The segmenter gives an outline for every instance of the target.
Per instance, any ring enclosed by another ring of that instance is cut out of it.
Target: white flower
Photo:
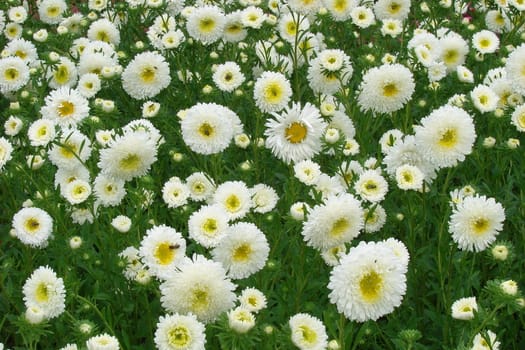
[[[45,98],[45,105],[41,108],[40,112],[43,118],[53,120],[58,125],[64,128],[76,127],[79,123],[89,115],[90,108],[89,110],[88,100],[77,91],[65,86],[53,91]]]
[[[221,91],[231,92],[237,88],[245,81],[245,77],[237,63],[229,61],[222,64],[217,67],[212,77],[214,82]]]
[[[422,171],[416,166],[405,164],[396,169],[396,181],[399,188],[403,190],[418,190],[422,188],[423,183],[424,179],[424,175]]]
[[[298,313],[291,317],[288,322],[291,330],[291,340],[300,350],[321,350],[326,349],[328,336],[327,337],[326,329],[323,323],[317,318],[308,314],[302,313]]]
[[[206,341],[205,334],[205,326],[192,314],[182,315],[177,313],[173,315],[160,316],[158,321],[154,339],[157,349],[162,350],[172,350],[176,349],[193,350],[204,350]]]
[[[461,298],[455,301],[452,305],[451,310],[452,316],[454,319],[465,320],[472,320],[475,316],[474,312],[477,312],[478,310],[477,302],[475,297],[469,297],[467,298]]]
[[[292,93],[291,85],[287,78],[282,73],[266,71],[256,80],[254,87],[254,97],[256,105],[261,111],[267,113],[280,111],[289,103]]]
[[[53,229],[53,218],[45,211],[36,207],[21,208],[13,217],[12,224],[16,233],[16,237],[22,241],[25,244],[38,248],[45,247]]]
[[[208,175],[202,172],[195,172],[188,176],[185,181],[189,189],[190,193],[190,198],[195,201],[203,201],[209,199],[213,194],[215,190],[215,186],[214,182],[210,179]]]
[[[453,211],[450,218],[449,227],[453,239],[458,245],[461,250],[465,250],[479,252],[487,248],[491,243],[495,241],[496,237],[503,228],[503,223],[505,219],[505,214],[503,206],[492,198],[476,195],[463,198],[463,199]]]
[[[228,316],[229,327],[238,333],[246,333],[255,326],[255,316],[248,310],[241,306],[236,308],[229,311]]]
[[[389,18],[403,20],[407,18],[410,12],[411,0],[379,0],[375,2],[375,3],[373,8],[377,18],[381,20]]]
[[[358,178],[354,185],[354,189],[359,196],[364,199],[371,202],[378,202],[383,200],[388,191],[388,184],[382,175],[377,171],[372,169],[368,169],[361,173]]]
[[[525,44],[522,44],[512,52],[508,57],[505,64],[505,68],[507,76],[516,92],[522,95],[525,95]]]
[[[23,87],[29,80],[29,69],[25,62],[21,58],[17,56],[9,56],[11,57],[0,58],[0,93],[4,94],[16,91]]]
[[[473,46],[479,53],[483,54],[494,53],[499,47],[499,43],[500,43],[499,39],[495,33],[491,31],[487,30],[482,30],[472,35],[472,42]]]
[[[259,290],[255,288],[245,288],[239,296],[239,301],[242,307],[251,312],[257,312],[267,307],[267,301],[265,295]]]
[[[12,145],[10,141],[3,137],[0,137],[0,171],[2,170],[4,166],[8,161],[12,159],[13,146]]]
[[[125,233],[129,231],[131,227],[132,223],[131,219],[128,217],[124,215],[119,215],[114,218],[113,218],[111,222],[111,226],[121,233]]]
[[[169,85],[171,81],[170,72],[170,68],[168,63],[163,56],[155,52],[148,52],[138,53],[124,70],[121,75],[122,79],[122,85],[124,89],[132,98],[140,100],[151,98],[157,95]]]
[[[210,44],[220,39],[223,33],[226,22],[225,16],[219,7],[210,5],[206,5],[200,7],[194,8],[187,19],[186,26],[189,35],[205,44]]]
[[[276,191],[271,187],[267,185],[263,184],[257,184],[249,191],[252,193],[252,197],[253,211],[257,213],[265,213],[269,212],[274,209],[276,205],[279,198]]]
[[[211,248],[217,246],[227,233],[228,225],[228,219],[229,217],[224,208],[218,205],[209,205],[201,207],[198,211],[193,212],[189,219],[188,224],[189,237],[193,239],[201,245],[207,248]]]
[[[213,193],[212,203],[220,205],[226,212],[230,220],[240,219],[246,215],[252,206],[251,193],[245,183],[241,181],[227,181],[218,186],[214,194]]]
[[[57,277],[56,273],[48,266],[41,266],[35,270],[32,274],[26,281],[23,287],[24,301],[26,308],[30,308],[36,306],[42,310],[45,319],[51,319],[56,317],[63,313],[65,309],[65,300],[66,292],[64,286],[63,279]]]
[[[87,350],[120,350],[120,345],[117,338],[106,333],[91,337],[86,342]]]
[[[470,96],[475,108],[482,112],[482,113],[494,111],[497,107],[499,99],[498,95],[489,87],[485,85],[478,85],[471,91]]]
[[[182,182],[182,180],[175,176],[169,179],[164,185],[162,189],[162,198],[169,208],[176,208],[187,204],[187,200],[189,196],[189,190],[186,184]]]

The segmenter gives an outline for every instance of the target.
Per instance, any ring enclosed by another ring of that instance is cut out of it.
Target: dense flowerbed
[[[525,235],[523,132],[525,128],[525,2],[521,0],[470,1],[350,0],[113,0],[7,0],[0,3],[0,251],[0,349],[523,349],[525,330],[523,288]]]

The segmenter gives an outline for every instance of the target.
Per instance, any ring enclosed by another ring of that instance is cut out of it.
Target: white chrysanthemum
[[[379,142],[381,146],[381,152],[385,155],[387,155],[397,142],[399,142],[403,139],[404,133],[398,129],[390,129],[385,132],[381,137],[379,141]]]
[[[61,87],[67,87],[72,88],[76,83],[78,78],[78,74],[77,69],[73,61],[66,57],[60,57],[59,62],[52,66],[48,69],[46,74],[49,81],[49,86],[52,88],[57,89]]]
[[[297,12],[304,15],[312,15],[316,13],[322,6],[324,1],[320,0],[289,0],[287,5],[289,6],[291,11]]]
[[[474,81],[474,76],[471,70],[464,66],[461,65],[456,68],[456,71],[459,81],[467,83],[473,83]]]
[[[488,246],[496,240],[496,237],[503,228],[503,223],[505,219],[505,212],[503,206],[492,198],[476,195],[463,198],[463,199],[452,212],[449,223],[449,229],[453,239],[461,250],[464,250],[477,252],[485,250]]]
[[[10,136],[15,136],[19,134],[19,133],[22,129],[24,125],[24,122],[18,117],[11,115],[5,120],[4,125],[4,129],[5,135]]]
[[[339,195],[341,193],[345,192],[346,188],[344,184],[340,180],[340,176],[330,176],[326,174],[322,173],[314,185],[315,192],[313,191],[310,192],[310,196],[315,199],[320,193],[322,200],[326,200],[328,197],[333,196]]]
[[[220,205],[226,212],[230,220],[240,219],[246,215],[252,206],[251,194],[249,189],[243,181],[227,181],[218,186],[212,198],[212,203]]]
[[[464,160],[465,156],[471,153],[476,136],[474,124],[471,116],[462,109],[449,105],[445,105],[433,111],[427,116],[421,120],[421,126],[415,126],[415,141],[422,154],[432,162],[438,168],[454,166],[460,161]]]
[[[259,290],[255,288],[245,288],[241,293],[238,298],[241,306],[251,312],[257,312],[267,307],[267,301],[265,295]]]
[[[45,315],[43,310],[39,306],[35,305],[32,306],[27,308],[24,314],[25,320],[29,322],[31,324],[38,324],[44,321],[46,315]],[[3,350],[3,345],[1,348]]]
[[[135,177],[146,175],[151,166],[157,159],[157,148],[155,142],[144,132],[138,131],[136,132],[129,132],[121,136],[117,136],[109,145],[109,147],[101,150],[98,166],[105,175],[128,181]]]
[[[67,344],[67,345],[59,349],[60,350],[78,350],[78,348],[76,344]]]
[[[309,65],[307,77],[309,85],[316,94],[321,94],[332,95],[334,94],[347,84],[353,73],[353,68],[349,58],[342,50],[334,49],[327,49],[318,53],[317,57],[311,60]]]
[[[182,206],[186,204],[189,196],[189,190],[185,183],[178,177],[174,176],[164,183],[162,190],[162,198],[169,208],[176,208]]]
[[[411,0],[378,0],[374,5],[374,10],[376,17],[380,20],[388,19],[389,18],[394,19],[403,20],[407,18],[410,12]]]
[[[260,29],[266,18],[264,11],[259,7],[253,6],[249,6],[241,11],[241,21],[242,25],[248,28]]]
[[[328,11],[333,19],[336,21],[344,21],[348,20],[351,16],[352,11],[356,8],[359,2],[355,0],[323,0],[322,2],[325,7]],[[370,9],[370,13],[372,13],[372,17],[374,16]]]
[[[180,233],[173,228],[165,225],[154,226],[147,231],[141,242],[139,249],[140,255],[144,264],[148,267],[151,273],[161,279],[167,279],[175,272],[175,268],[180,265],[185,257],[186,247],[186,242]]]
[[[26,8],[23,6],[14,6],[9,9],[7,13],[9,20],[13,21],[13,22],[21,24],[22,23],[27,19],[28,14]],[[0,17],[3,17],[3,12],[1,15],[0,13]]]
[[[29,68],[21,58],[16,56],[8,56],[10,57],[0,58],[0,93],[4,94],[17,91],[25,85],[29,80]]]
[[[369,320],[375,320],[391,312],[400,305],[406,290],[406,267],[402,260],[394,254],[393,249],[382,242],[360,242],[359,246],[351,248],[348,254],[343,257],[338,265],[331,272],[328,287],[331,291],[329,295],[330,302],[336,305],[339,312],[343,313],[345,317],[353,321],[362,322]]]
[[[94,73],[86,73],[81,76],[78,82],[77,89],[80,94],[86,98],[90,98],[95,96],[99,92],[101,88],[101,81],[98,75]]]
[[[101,173],[102,174],[98,174],[94,181],[93,187],[93,191],[98,202],[103,206],[114,206],[119,205],[122,201],[126,194],[125,181],[121,179],[111,177]]]
[[[322,350],[327,348],[328,342],[327,343],[328,336],[324,324],[317,318],[308,314],[302,313],[298,313],[291,317],[288,322],[291,330],[291,339],[294,345],[295,345],[302,350]]]
[[[398,187],[403,190],[418,190],[422,188],[424,180],[424,175],[422,171],[416,166],[408,164],[400,165],[396,170],[396,175],[395,177]]]
[[[282,74],[277,72],[265,71],[256,81],[254,87],[254,97],[256,105],[262,112],[268,113],[280,111],[286,106],[287,106],[291,98],[292,92],[290,83],[286,77]]]
[[[223,40],[227,42],[233,42],[231,43],[239,42],[245,39],[248,33],[246,29],[244,28],[242,23],[241,16],[242,12],[239,10],[228,13],[225,17],[225,21],[223,35]]]
[[[386,222],[387,216],[385,209],[379,204],[375,204],[369,208],[365,208],[363,211],[364,224],[364,228],[365,232],[370,233],[378,232],[382,228]]]
[[[153,142],[158,145],[162,144],[164,141],[162,136],[160,132],[149,120],[145,119],[135,119],[130,122],[123,127],[122,130],[124,134],[131,132],[142,132],[146,133]]]
[[[49,160],[59,168],[72,169],[83,165],[82,162],[85,162],[91,155],[91,143],[89,139],[78,130],[74,129],[75,130],[64,130],[57,144],[53,144],[52,148],[48,151]]]
[[[354,189],[359,196],[364,199],[371,202],[378,202],[383,200],[388,191],[388,183],[384,178],[377,170],[369,169],[360,174],[357,180],[354,185]]]
[[[184,42],[186,38],[181,30],[177,29],[178,30],[172,30],[165,33],[161,38],[161,42],[162,44],[161,49],[167,50],[174,49],[175,49],[180,46],[180,44]]]
[[[307,219],[303,224],[302,234],[308,245],[320,250],[324,250],[341,244],[350,242],[359,235],[364,225],[363,210],[359,201],[352,194],[343,194],[339,196],[332,196],[327,199],[324,204],[317,205],[312,208],[307,215]]]
[[[496,33],[500,34],[504,32],[509,31],[512,27],[512,23],[510,19],[505,12],[494,9],[486,12],[485,17],[485,22],[488,29]]]
[[[0,137],[0,171],[2,170],[4,166],[8,161],[12,159],[12,155],[13,147],[10,141],[3,137]]]
[[[169,276],[169,278],[160,285],[161,297],[160,299],[163,307],[170,312],[183,314],[192,313],[202,322],[213,322],[219,315],[233,307],[236,299],[234,291],[236,287],[227,276],[224,268],[220,263],[207,259],[203,256],[199,255],[194,255],[192,259],[186,258],[176,271]]]
[[[43,118],[53,120],[59,126],[64,128],[75,127],[84,119],[89,115],[89,107],[88,100],[77,91],[65,86],[51,92],[45,99],[45,105],[39,110]]]
[[[82,166],[78,166],[70,168],[59,167],[55,174],[55,179],[54,184],[56,189],[60,186],[61,195],[65,197],[65,189],[68,184],[76,180],[82,180],[88,182],[90,181],[90,175],[88,170],[85,166],[81,165]]]
[[[375,23],[375,16],[372,10],[365,6],[357,6],[351,10],[350,15],[352,19],[352,23],[358,27],[363,29],[367,28]],[[331,0],[334,1],[337,3],[337,0]]]
[[[214,260],[220,262],[225,268],[232,279],[239,279],[246,278],[250,276],[263,268],[269,255],[270,248],[265,235],[252,223],[239,222],[229,227],[226,235],[211,252]]]
[[[23,26],[17,23],[11,22],[6,24],[3,33],[8,40],[15,40],[21,38],[23,30]]]
[[[243,334],[247,332],[255,326],[255,317],[250,311],[243,307],[239,306],[234,309],[230,310],[227,314],[229,327],[233,330],[238,333]]]
[[[511,53],[508,57],[505,64],[505,69],[507,76],[516,92],[522,95],[525,95],[525,44],[522,44]]]
[[[212,179],[206,174],[202,172],[195,172],[188,176],[185,181],[187,185],[190,192],[190,198],[195,201],[204,201],[212,197],[215,190],[215,185]]]
[[[237,63],[229,61],[224,63],[225,64],[218,65],[212,77],[214,82],[218,88],[222,91],[231,92],[240,86],[244,81],[245,77]]]
[[[297,39],[302,36],[309,30],[310,24],[307,16],[300,14],[296,12],[288,12],[280,15],[279,20],[277,24],[277,28],[281,37],[290,44],[294,45]]]
[[[24,39],[16,39],[9,42],[5,47],[3,53],[4,57],[9,56],[16,56],[20,58],[30,67],[34,66],[38,59],[38,51],[33,43]]]
[[[242,126],[239,117],[230,109],[221,105],[213,103],[199,103],[186,110],[184,118],[180,121],[182,134],[184,141],[190,149],[197,153],[206,155],[220,153],[228,147],[235,134],[242,132]]]
[[[471,91],[470,96],[474,106],[477,109],[482,113],[494,111],[498,106],[499,96],[489,87],[485,85],[478,85]]]
[[[63,313],[65,309],[65,300],[66,292],[64,286],[63,279],[58,277],[54,271],[49,266],[41,266],[36,269],[26,281],[23,287],[24,301],[26,308],[36,306],[42,309],[46,319],[51,319],[56,317]]]
[[[500,342],[496,340],[498,336],[490,330],[488,330],[482,334],[480,333],[476,334],[473,340],[473,345],[471,350],[500,350]]]
[[[65,198],[69,203],[74,205],[79,204],[87,200],[91,194],[92,190],[91,186],[88,182],[81,179],[75,179],[66,185],[61,192]]]
[[[39,19],[43,22],[47,24],[57,24],[62,21],[64,12],[66,11],[68,7],[66,2],[63,0],[43,0],[38,3],[38,11]]]
[[[222,37],[226,21],[225,15],[219,7],[210,5],[194,8],[187,19],[186,26],[189,35],[195,39],[202,42],[204,44],[210,44],[216,42]]]
[[[86,342],[87,350],[120,350],[120,345],[117,338],[106,333],[91,337]]]
[[[307,159],[296,163],[293,168],[294,170],[294,176],[300,181],[306,185],[314,185],[318,180],[321,173],[320,166],[316,163],[309,159]]]
[[[191,238],[201,245],[207,248],[215,247],[227,233],[229,216],[221,206],[217,205],[202,206],[198,211],[193,212],[189,219],[188,224],[189,237]]]
[[[326,264],[327,265],[332,267],[338,265],[341,258],[341,257],[345,255],[347,250],[345,244],[340,244],[342,245],[335,246],[321,251],[321,256]]]
[[[466,57],[469,51],[468,43],[458,34],[449,34],[439,39],[440,49],[440,53],[439,60],[444,63],[447,68],[448,72],[454,71],[459,65],[463,65],[466,59]]]
[[[88,44],[80,57],[78,65],[78,73],[80,76],[88,73],[92,73],[100,75],[105,68],[117,66],[117,62],[115,58],[117,56],[115,52],[104,54],[103,47],[97,47],[93,50],[100,50],[94,52],[90,49]],[[134,86],[141,83],[138,81]]]
[[[408,265],[410,258],[409,252],[407,248],[404,243],[394,238],[391,237],[386,240],[379,242],[383,245],[390,249],[393,253],[399,260],[400,264],[399,268],[405,273],[408,271]]]
[[[387,19],[382,20],[381,31],[382,36],[386,36],[388,35],[394,38],[401,34],[403,30],[403,25],[401,21],[396,19],[387,18]]]
[[[390,113],[401,109],[410,100],[415,89],[415,85],[411,71],[401,64],[386,64],[379,67],[374,67],[366,72],[360,85],[358,99],[358,103],[361,110],[366,111],[370,110],[377,113]]]
[[[106,18],[101,18],[91,23],[88,29],[87,34],[87,38],[93,41],[101,41],[109,43],[117,47],[120,42],[120,33],[115,24]]]
[[[124,89],[132,98],[140,100],[151,98],[157,95],[169,85],[171,81],[170,72],[170,68],[168,63],[163,56],[158,53],[148,51],[137,54],[124,70],[121,75],[122,79],[122,85]]]
[[[499,47],[499,39],[495,33],[491,31],[487,30],[482,30],[472,35],[472,45],[479,53],[483,54],[494,53]]]
[[[38,248],[45,247],[53,229],[53,219],[47,212],[39,208],[33,207],[21,208],[13,217],[12,221],[12,225],[16,233],[16,237],[22,241],[25,244]]]
[[[466,298],[461,298],[457,300],[452,304],[451,309],[451,314],[454,319],[465,320],[472,320],[475,316],[474,312],[478,312],[478,306],[475,297],[468,297]]]
[[[257,213],[265,213],[269,212],[274,209],[279,199],[277,192],[271,187],[265,184],[257,184],[250,190],[252,194],[253,211]]]
[[[123,215],[119,215],[114,218],[113,218],[111,222],[111,226],[121,233],[126,233],[130,230],[132,223],[131,219],[127,216]]]
[[[198,321],[196,317],[192,314],[182,315],[177,313],[173,315],[160,316],[154,338],[155,344],[158,350],[204,350],[206,341],[205,328],[204,324]]]
[[[311,158],[321,150],[321,144],[320,140],[326,127],[326,123],[322,120],[319,110],[313,105],[307,102],[302,108],[300,103],[294,103],[291,107],[287,107],[281,114],[275,113],[271,114],[276,118],[267,121],[265,125],[266,144],[275,156],[287,163],[296,162]]]
[[[525,132],[525,104],[523,104],[516,107],[511,116],[511,121],[518,131],[523,132]]]

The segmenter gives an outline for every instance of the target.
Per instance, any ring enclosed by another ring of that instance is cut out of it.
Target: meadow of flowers
[[[525,0],[439,1],[382,0],[8,0],[0,2],[0,349],[234,349],[490,349],[525,349],[525,326],[523,289],[525,241],[525,162],[521,145],[525,128]]]

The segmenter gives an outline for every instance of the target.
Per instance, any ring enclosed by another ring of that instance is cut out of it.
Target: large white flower
[[[64,312],[65,308],[65,298],[66,292],[62,278],[58,278],[55,272],[49,266],[41,266],[35,270],[32,274],[26,281],[23,287],[24,301],[26,308],[29,308],[35,306],[41,308],[46,319],[50,319],[58,316]]]
[[[193,314],[183,315],[177,313],[173,315],[160,316],[157,327],[154,340],[158,350],[204,350],[206,341],[205,334],[205,327]]]
[[[345,317],[353,321],[362,322],[369,320],[375,320],[391,312],[400,305],[406,290],[406,276],[407,266],[406,261],[397,255],[392,247],[384,242],[361,242],[358,246],[351,248],[347,255],[342,257],[340,263],[332,270],[328,287],[331,291],[329,295],[330,302],[335,304],[339,312],[343,313]]]
[[[53,229],[53,219],[47,212],[42,209],[35,207],[29,207],[20,209],[13,217],[12,224],[16,233],[16,237],[22,241],[25,244],[38,248],[46,246]]]
[[[300,350],[325,350],[328,344],[327,341],[328,338],[324,324],[317,318],[308,314],[300,313],[291,317],[288,322],[291,330],[291,340]]]
[[[144,52],[135,56],[122,73],[122,85],[125,91],[134,99],[142,100],[154,97],[169,85],[171,81],[170,72],[170,68],[168,63],[163,56],[155,52]]]
[[[287,163],[296,162],[311,158],[321,150],[321,139],[327,124],[322,120],[319,110],[313,105],[307,102],[303,107],[298,103],[294,103],[291,108],[287,107],[285,111],[279,114],[273,113],[274,119],[267,120],[265,135],[267,136],[266,145],[276,157]]]

